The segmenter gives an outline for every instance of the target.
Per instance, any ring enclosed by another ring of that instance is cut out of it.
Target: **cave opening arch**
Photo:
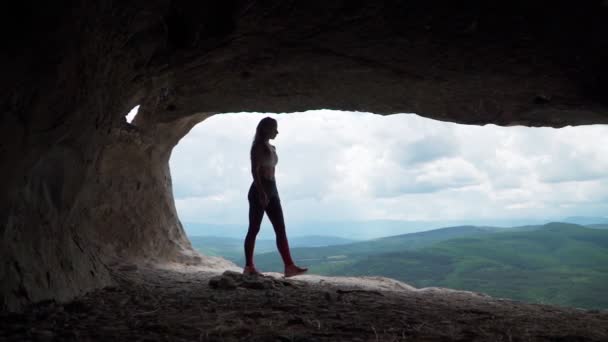
[[[118,241],[101,240],[94,235],[114,227],[113,216],[128,197],[119,196],[121,189],[137,189],[136,182],[110,180],[135,171],[119,169],[121,141],[136,141],[143,151],[124,151],[144,167],[162,160],[169,153],[173,131],[187,129],[192,113],[220,113],[236,111],[290,112],[312,108],[370,111],[383,114],[414,111],[440,120],[477,124],[555,126],[606,123],[606,37],[606,4],[598,0],[574,6],[568,1],[506,2],[485,7],[472,3],[390,1],[382,5],[344,2],[318,4],[295,3],[288,6],[271,1],[251,7],[244,1],[224,5],[186,1],[159,3],[101,1],[74,6],[38,5],[34,11],[19,5],[4,22],[27,30],[3,30],[11,35],[6,55],[2,54],[2,117],[0,154],[5,191],[0,193],[0,213],[4,221],[0,251],[1,307],[13,309],[45,299],[67,299],[109,283],[97,248],[111,247],[132,254],[172,256],[169,249],[138,246],[120,231]],[[135,127],[125,128],[123,114],[139,102],[145,115],[137,115]],[[150,177],[160,177],[150,188],[166,186],[165,173],[146,169]],[[157,197],[158,205],[171,206]],[[128,220],[129,212],[116,216]]]
[[[290,234],[300,237],[305,229],[310,234],[335,234],[358,239],[378,238],[434,228],[465,225],[509,227],[558,221],[576,215],[601,216],[602,208],[599,202],[584,206],[583,197],[590,196],[597,200],[603,195],[593,189],[602,188],[602,170],[606,165],[602,154],[603,126],[569,127],[564,129],[462,125],[436,121],[410,114],[383,116],[371,114],[334,111],[311,111],[289,114],[237,113],[216,115],[188,133],[174,150],[171,162],[175,198],[182,223],[192,235],[211,235],[242,239],[247,229],[247,203],[245,197],[250,181],[248,150],[257,121],[268,114],[279,120],[279,137],[276,143],[280,158],[278,179]],[[378,223],[377,232],[365,232],[360,221],[395,221],[393,225]],[[264,238],[273,238],[272,228],[266,226]],[[570,203],[562,203],[564,197],[581,199]],[[313,221],[322,229],[315,231]],[[351,221],[352,228],[344,224]]]

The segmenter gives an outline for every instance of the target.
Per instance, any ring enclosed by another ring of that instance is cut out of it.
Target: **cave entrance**
[[[296,247],[299,239],[310,244],[337,243],[369,239],[458,225],[509,227],[558,221],[574,216],[597,217],[608,211],[608,182],[604,170],[608,169],[608,128],[600,125],[568,127],[562,129],[463,125],[429,119],[413,114],[382,116],[369,113],[318,110],[291,114],[234,113],[215,115],[193,128],[173,150],[170,162],[175,202],[181,221],[195,248],[203,240],[208,247],[230,241],[235,242],[234,261],[241,257],[241,242],[246,232],[248,207],[246,196],[250,181],[249,149],[258,120],[266,116],[277,118],[279,134],[273,142],[280,156],[276,176],[289,235]],[[266,216],[258,239],[273,240],[274,234]],[[274,243],[267,243],[268,249],[274,251]]]
[[[246,196],[251,181],[249,151],[257,123],[265,116],[277,118],[279,134],[274,141],[279,157],[276,176],[292,252],[297,263],[310,267],[312,274],[361,276],[370,275],[390,277],[420,288],[434,286],[481,292],[525,301],[584,307],[598,307],[578,298],[602,297],[595,289],[602,280],[596,257],[606,250],[592,242],[594,234],[608,233],[608,222],[608,178],[604,172],[608,167],[608,126],[601,125],[554,128],[471,126],[433,120],[413,114],[383,116],[367,113],[317,110],[290,114],[234,113],[215,115],[192,129],[173,150],[170,162],[176,207],[183,226],[194,248],[207,255],[218,255],[243,266],[243,242],[248,226],[248,204]],[[257,240],[254,261],[262,272],[282,272],[282,262],[276,251],[273,231],[266,216]],[[586,279],[573,290],[569,279],[580,279],[582,271]],[[543,285],[550,278],[556,292]]]

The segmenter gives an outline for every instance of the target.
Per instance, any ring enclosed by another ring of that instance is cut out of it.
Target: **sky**
[[[247,192],[251,183],[249,151],[255,128],[261,117],[270,116],[277,119],[279,135],[270,143],[276,146],[279,159],[276,171],[276,179],[287,224],[297,222],[382,220],[471,222],[497,219],[550,220],[571,216],[606,216],[608,203],[608,125],[566,127],[561,129],[462,125],[427,119],[414,114],[400,114],[383,116],[367,113],[317,110],[290,114],[240,113],[218,114],[198,124],[174,148],[170,161],[175,201],[180,221],[219,224],[246,224],[248,211]]]

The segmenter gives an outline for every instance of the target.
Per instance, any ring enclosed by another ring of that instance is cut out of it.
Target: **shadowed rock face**
[[[83,292],[112,283],[105,264],[123,259],[173,261],[197,263],[204,257],[193,252],[175,213],[168,164],[171,149],[193,125],[216,113],[239,111],[287,112],[321,108],[367,111],[383,114],[413,112],[435,119],[472,124],[554,126],[607,123],[608,39],[608,6],[605,1],[505,1],[499,4],[483,1],[397,1],[375,2],[343,1],[97,1],[74,1],[40,3],[35,9],[14,3],[3,10],[0,30],[4,46],[0,59],[0,153],[2,188],[0,195],[0,309],[19,310],[26,304],[46,299],[67,300]],[[124,114],[137,103],[142,105],[133,127],[124,121]]]

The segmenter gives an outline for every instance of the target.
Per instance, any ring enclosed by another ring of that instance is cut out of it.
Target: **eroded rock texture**
[[[432,118],[472,124],[555,126],[607,123],[608,39],[608,6],[605,1],[502,1],[397,1],[371,2],[347,1],[201,1],[180,0],[120,1],[73,1],[6,5],[0,18],[3,49],[0,59],[0,111],[0,154],[2,189],[0,196],[0,308],[17,311],[25,304],[47,299],[63,300],[112,282],[104,264],[123,259],[165,260],[195,263],[204,258],[193,252],[175,213],[168,164],[171,149],[194,124],[215,113],[238,111],[287,112],[322,108],[369,111],[381,114],[412,112]],[[124,114],[137,103],[143,108],[133,127],[124,122]]]

